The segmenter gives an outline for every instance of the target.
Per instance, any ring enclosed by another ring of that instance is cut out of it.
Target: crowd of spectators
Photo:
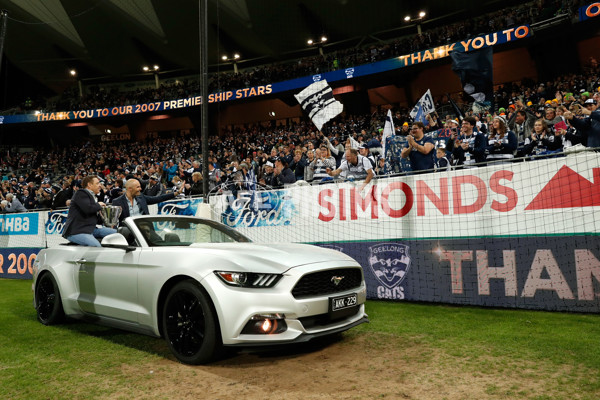
[[[460,20],[448,25],[441,26],[424,24],[421,33],[408,35],[386,42],[342,49],[320,55],[245,69],[237,73],[229,72],[219,72],[211,74],[209,78],[209,93],[263,85],[286,80],[374,62],[395,57],[488,33],[552,18],[556,15],[567,15],[574,18],[579,7],[590,2],[583,0],[535,0],[518,6]],[[72,87],[51,100],[37,99],[28,99],[18,107],[11,109],[10,113],[21,113],[41,109],[45,111],[84,110],[145,103],[191,97],[200,95],[200,86],[198,81],[193,79],[184,79],[169,83],[163,83],[158,89],[148,88],[124,91],[114,88],[109,89],[99,86],[89,86],[81,98],[77,87]]]

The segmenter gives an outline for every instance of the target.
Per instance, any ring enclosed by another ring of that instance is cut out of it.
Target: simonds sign
[[[402,218],[415,209],[417,216],[422,216],[474,214],[478,212],[505,213],[517,210],[526,211],[600,206],[600,168],[592,168],[593,183],[586,179],[572,169],[565,165],[552,177],[533,199],[524,202],[522,197],[531,197],[531,191],[527,196],[518,193],[533,186],[524,186],[523,181],[531,180],[531,177],[519,177],[518,183],[514,172],[510,170],[493,171],[488,179],[482,170],[477,170],[478,174],[467,174],[448,177],[443,174],[435,174],[439,178],[426,180],[421,179],[394,181],[381,180],[365,192],[364,196],[353,187],[341,187],[333,189],[323,189],[318,193],[317,201],[320,208],[318,219],[324,222],[354,220],[362,216],[372,219],[389,218]],[[525,171],[529,176],[531,171]]]

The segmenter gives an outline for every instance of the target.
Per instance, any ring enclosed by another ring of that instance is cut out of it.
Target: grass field
[[[344,368],[360,370],[360,391],[343,393],[325,390],[321,392],[316,378],[316,391],[305,397],[295,385],[279,387],[279,398],[333,399],[338,398],[461,398],[600,399],[600,315],[557,313],[369,301],[366,308],[372,322],[347,332],[337,341],[323,348],[308,347],[298,352],[283,353],[271,358],[236,355],[214,365],[195,367],[184,366],[175,362],[163,340],[78,322],[73,322],[54,327],[46,327],[37,322],[32,304],[31,281],[0,279],[0,399],[208,398],[259,398],[260,391],[253,397],[256,377],[253,373],[282,375],[282,369],[291,369],[301,361],[317,363],[315,370],[326,380],[328,362],[333,366],[337,357],[344,357]],[[220,384],[228,390],[212,396],[206,388],[199,392],[193,390],[196,381],[212,380],[213,389]],[[160,372],[164,377],[163,381],[156,380]],[[182,385],[188,387],[189,391],[180,391]],[[393,374],[385,376],[384,369]]]

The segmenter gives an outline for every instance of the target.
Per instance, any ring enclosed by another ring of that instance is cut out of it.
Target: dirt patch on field
[[[180,364],[173,359],[165,359],[154,365],[131,366],[123,365],[122,372],[130,385],[122,388],[112,398],[183,399],[287,399],[373,399],[378,398],[401,399],[503,399],[555,398],[556,394],[564,395],[557,386],[558,377],[568,375],[570,371],[546,372],[538,365],[513,365],[508,357],[494,357],[484,354],[471,357],[454,357],[419,342],[418,338],[410,340],[382,336],[375,339],[362,333],[341,336],[325,341],[260,353],[239,353],[207,366],[192,367]],[[568,398],[580,398],[575,392]]]

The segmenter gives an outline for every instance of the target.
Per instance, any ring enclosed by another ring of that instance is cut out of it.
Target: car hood
[[[220,260],[225,260],[229,265],[233,264],[241,270],[258,272],[281,273],[291,268],[313,263],[332,262],[341,262],[357,263],[352,258],[341,252],[316,246],[300,244],[266,244],[244,243],[209,243],[205,244],[192,244],[189,248],[202,249],[203,257],[213,257]]]

